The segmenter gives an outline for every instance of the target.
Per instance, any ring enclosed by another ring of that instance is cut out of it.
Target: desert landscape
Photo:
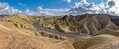
[[[119,49],[119,0],[0,0],[0,49]]]
[[[73,16],[72,15],[68,16],[56,16],[44,17],[28,16],[24,14],[13,14],[15,15],[4,16],[0,16],[0,49],[118,49],[119,47],[119,28],[118,21],[114,21],[117,20],[118,16],[114,16],[101,14],[88,14]]]

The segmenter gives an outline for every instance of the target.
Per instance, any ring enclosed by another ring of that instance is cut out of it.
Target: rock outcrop
[[[20,28],[32,28],[34,27],[30,24],[32,24],[32,20],[29,19],[29,17],[23,14],[16,14],[14,15],[8,16],[2,19],[14,25],[15,27]]]
[[[119,36],[119,30],[113,30],[106,28],[96,33],[94,36],[103,34],[107,34],[115,36]]]

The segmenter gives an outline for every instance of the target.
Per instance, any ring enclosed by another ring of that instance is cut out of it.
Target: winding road
[[[57,35],[61,37],[65,37],[71,39],[76,39],[80,37],[78,33],[69,33],[59,32],[58,30],[48,29],[40,27],[40,23],[38,22],[33,22],[33,24],[32,24],[36,29],[36,31],[41,32],[45,32],[49,34],[52,34]]]

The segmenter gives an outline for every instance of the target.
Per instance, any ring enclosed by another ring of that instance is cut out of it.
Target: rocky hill
[[[80,34],[93,35],[102,30],[107,28],[113,30],[118,30],[119,28],[115,23],[112,22],[114,21],[110,21],[113,19],[109,20],[111,19],[107,16],[105,15],[94,15],[84,14],[86,15],[74,16],[67,16],[56,18],[49,18],[50,19],[48,20],[44,20],[44,24],[43,22],[42,25],[45,25],[46,22],[46,25],[47,23],[46,28],[50,28],[60,30],[58,31],[67,33],[72,32],[76,33],[76,32]],[[44,18],[44,19],[48,19],[48,18]]]
[[[87,14],[75,16],[69,15],[71,16],[57,16],[43,17],[27,16],[23,14],[14,14],[16,15],[4,16],[5,17],[1,16],[0,19],[0,49],[118,49],[119,47],[119,31],[119,27],[117,23],[118,23],[118,16],[105,15],[99,14]]]

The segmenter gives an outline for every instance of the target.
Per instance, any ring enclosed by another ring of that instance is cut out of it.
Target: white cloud
[[[108,0],[109,3],[110,1],[113,3],[108,4],[109,6],[109,11],[114,13],[115,14],[119,15],[119,0],[114,0],[112,1],[113,0]],[[110,8],[110,6],[111,6],[111,7]]]
[[[94,3],[89,3],[85,0],[80,1],[82,2],[75,3],[75,6],[69,11],[74,14],[75,11],[75,14],[79,14],[92,13],[98,13],[97,9],[98,10],[100,10],[100,9],[99,5],[95,5]]]
[[[77,15],[82,14],[88,13],[93,14],[106,14],[119,15],[119,1],[117,0],[109,0],[106,2],[105,2],[102,0],[101,0],[102,2],[98,4],[96,4],[93,2],[90,3],[85,0],[80,1],[82,2],[75,3],[75,6],[69,9],[45,9],[41,7],[41,6],[36,8],[35,11],[32,11],[26,10],[27,12],[26,11],[27,15],[44,15],[42,16],[51,15],[60,15],[73,14],[79,14]],[[70,0],[63,0],[66,1],[69,3],[72,1]]]
[[[0,1],[0,15],[10,15],[14,14],[23,13],[27,15],[37,16],[35,15],[40,16],[46,16],[55,15],[53,16],[65,15],[67,13],[64,13],[68,11],[68,9],[45,9],[40,6],[35,9],[36,10],[32,10],[26,9],[25,11],[21,11],[17,9],[16,9],[13,7],[9,6],[9,4],[7,3],[1,3]]]
[[[65,15],[68,10],[69,9],[45,9],[41,7],[37,7],[34,11],[31,11],[27,9],[24,13],[28,15],[32,15],[43,16],[56,16]]]
[[[72,2],[70,1],[72,0],[63,0],[66,1],[68,3]]]
[[[94,4],[94,2],[90,3],[85,0],[80,1],[82,2],[75,3],[75,6],[74,7],[70,9],[70,13],[71,13],[75,14],[73,13],[78,14],[83,14],[87,13],[96,14],[97,13],[102,14],[106,14],[119,15],[119,0],[108,0],[107,2],[103,2],[102,0],[102,2],[98,4]]]
[[[9,15],[14,14],[21,13],[23,12],[17,9],[13,9],[15,8],[9,6],[8,3],[3,3],[5,2],[1,3],[0,1],[0,15]]]
[[[80,2],[75,3],[75,6],[71,8],[67,9],[69,8],[63,9],[48,9],[44,8],[41,6],[37,7],[35,10],[31,10],[27,9],[25,11],[21,11],[10,6],[9,5],[8,3],[1,3],[0,1],[0,15],[9,15],[13,14],[22,13],[29,15],[45,16],[47,16],[52,15],[57,16],[71,14],[79,14],[77,15],[82,14],[88,13],[93,14],[106,14],[119,15],[119,0],[109,0],[106,2],[102,2],[104,1],[100,2],[102,3],[96,4],[93,2],[90,3],[85,0],[83,0]],[[69,3],[72,1],[70,0],[64,0],[67,1]]]
[[[22,6],[26,6],[26,4],[22,3],[18,3],[18,5]]]
[[[37,14],[35,12],[31,11],[28,9],[26,9],[23,13],[30,16],[35,16]]]

